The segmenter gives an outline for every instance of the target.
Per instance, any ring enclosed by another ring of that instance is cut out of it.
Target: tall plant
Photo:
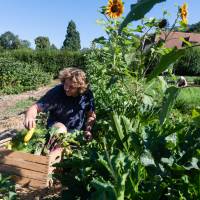
[[[88,73],[94,85],[98,82],[98,88],[95,88],[98,101],[101,101],[96,105],[100,105],[106,109],[118,111],[125,113],[129,113],[128,111],[134,113],[143,106],[151,105],[155,106],[151,96],[149,96],[149,90],[152,90],[153,82],[156,78],[161,84],[159,85],[166,86],[160,91],[165,92],[163,100],[163,105],[160,112],[160,123],[164,123],[167,118],[174,101],[179,92],[178,88],[168,86],[164,79],[158,77],[165,71],[169,70],[178,59],[185,54],[186,48],[180,49],[165,47],[165,42],[170,33],[179,21],[182,29],[186,27],[187,8],[186,4],[178,8],[177,17],[171,27],[167,26],[167,13],[165,10],[163,14],[163,19],[158,19],[154,18],[150,19],[143,18],[146,13],[156,4],[165,0],[156,0],[152,1],[148,0],[143,0],[131,6],[131,11],[123,21],[117,19],[123,12],[123,5],[121,1],[113,0],[115,1],[110,0],[107,7],[102,7],[101,13],[102,13],[106,16],[106,20],[100,22],[106,28],[104,28],[107,34],[107,38],[103,37],[98,38],[93,41],[93,50],[89,56]],[[142,23],[135,28],[131,28],[127,25],[132,21],[142,19]],[[165,40],[159,40],[159,35],[162,31],[166,32]],[[149,72],[149,70],[152,65],[156,65]],[[190,49],[192,44],[187,43]],[[140,36],[135,35],[140,32]]]
[[[199,129],[196,123],[197,117],[193,120],[177,119],[170,114],[170,108],[172,108],[174,100],[180,89],[174,86],[169,86],[163,78],[158,76],[169,67],[184,53],[185,49],[168,49],[164,47],[164,41],[152,41],[149,32],[153,30],[156,34],[161,32],[165,27],[166,23],[166,19],[159,20],[155,19],[143,19],[141,24],[134,29],[126,25],[133,20],[141,19],[156,3],[162,2],[162,0],[140,0],[136,4],[132,5],[130,13],[122,22],[116,19],[121,16],[123,9],[123,4],[121,0],[109,0],[107,7],[103,7],[101,12],[106,16],[106,20],[101,22],[104,26],[107,34],[107,38],[103,37],[98,38],[93,41],[93,49],[86,55],[87,59],[87,71],[95,95],[97,111],[97,121],[95,130],[98,135],[95,141],[75,149],[71,157],[63,161],[61,165],[64,169],[68,166],[71,168],[69,176],[66,176],[66,180],[73,180],[73,184],[68,187],[65,198],[71,198],[69,192],[74,190],[74,183],[78,183],[81,188],[81,191],[78,196],[77,190],[73,193],[75,198],[90,199],[115,199],[119,200],[128,199],[193,199],[198,198],[200,194],[198,189],[200,172],[199,165],[199,138],[198,133]],[[184,28],[186,21],[185,17],[186,11],[180,14],[179,10],[174,24],[176,24],[180,16],[183,18],[181,24]],[[157,55],[161,55],[157,62],[155,68],[148,73],[148,68],[154,60]],[[152,93],[158,98],[158,94],[162,94],[164,96],[162,104],[158,101],[154,101]],[[160,83],[160,93],[156,92],[155,84]],[[136,32],[140,32],[141,36],[136,36]]]

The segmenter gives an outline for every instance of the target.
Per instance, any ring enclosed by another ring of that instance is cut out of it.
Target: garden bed
[[[49,186],[52,184],[52,180],[50,176],[50,174],[52,174],[55,169],[52,165],[59,162],[61,160],[61,156],[62,152],[61,149],[57,149],[46,156],[38,155],[16,151],[9,150],[5,148],[2,144],[3,142],[1,140],[0,151],[0,172],[5,173],[11,175],[16,183],[37,188],[44,188]],[[6,144],[9,141],[5,141]]]

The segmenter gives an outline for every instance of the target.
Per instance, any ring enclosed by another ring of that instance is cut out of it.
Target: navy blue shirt
[[[49,127],[56,122],[60,122],[64,124],[69,132],[75,130],[84,130],[86,121],[87,114],[90,110],[92,112],[95,110],[94,105],[94,98],[91,90],[89,88],[87,91],[80,95],[75,97],[69,96],[67,96],[64,90],[64,86],[65,85],[61,84],[55,87],[47,92],[37,103],[39,107],[41,107],[44,112],[45,112],[49,111],[49,115],[47,123],[48,128]]]

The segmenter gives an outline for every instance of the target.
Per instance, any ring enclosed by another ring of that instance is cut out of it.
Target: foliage
[[[189,26],[188,32],[200,33],[200,22],[198,22]]]
[[[109,128],[104,131],[105,137],[89,144],[81,142],[81,145],[73,149],[73,154],[67,157],[57,166],[63,170],[62,175],[57,173],[56,177],[60,179],[63,185],[69,188],[63,192],[63,199],[69,198],[72,199],[155,199],[179,199],[181,196],[187,199],[197,199],[200,195],[198,188],[199,184],[198,179],[200,175],[198,147],[200,147],[199,128],[187,121],[189,120],[184,121],[171,118],[171,120],[160,127],[158,120],[150,118],[150,122],[139,120],[131,120],[124,116],[113,113],[112,115],[113,123],[109,124]]]
[[[10,50],[14,49],[25,48],[30,48],[30,42],[26,40],[20,40],[18,36],[13,34],[12,32],[8,31],[4,33],[0,36],[0,46],[4,49]]]
[[[12,32],[8,31],[9,32],[6,32],[0,36],[0,46],[1,46],[5,49],[15,49],[19,48],[20,44],[20,40],[19,40],[18,36],[14,35]]]
[[[194,76],[200,75],[200,48],[198,47],[194,47],[196,48],[189,48],[185,53],[183,57],[175,64],[174,68],[175,74],[179,75],[183,75]]]
[[[58,148],[62,148],[63,154],[64,155],[69,155],[72,153],[71,146],[75,145],[80,146],[79,142],[75,140],[77,138],[75,137],[82,138],[82,140],[84,140],[82,131],[74,131],[73,135],[66,132],[62,133],[58,132],[56,128],[52,128],[48,129],[46,128],[47,118],[47,114],[45,113],[40,113],[37,117],[36,121],[37,125],[37,127],[30,130],[25,129],[17,132],[17,133],[8,144],[7,148],[11,149],[14,151],[20,151],[37,155],[47,155]]]
[[[55,77],[57,77],[59,71],[64,68],[76,66],[77,67],[78,66],[83,69],[85,65],[85,61],[82,53],[77,52],[63,51],[52,49],[39,50],[35,51],[30,49],[18,49],[20,50],[8,51],[4,52],[0,54],[0,57],[4,57],[10,59],[10,57],[14,58],[16,60],[24,63],[24,62],[29,64],[38,63],[38,66],[39,64],[41,70],[45,72],[50,73]]]
[[[50,42],[48,37],[38,36],[40,37],[35,38],[34,42],[35,40],[36,50],[46,49],[49,49],[50,47]]]
[[[169,115],[169,113],[171,109],[171,108],[174,104],[174,102],[178,95],[180,91],[177,87],[171,87],[167,89],[166,92],[165,96],[164,97],[162,108],[160,112],[160,123],[162,124],[164,123],[164,119],[165,121]]]
[[[11,58],[0,58],[0,87],[1,92],[8,94],[18,93],[20,92],[38,88],[39,86],[47,84],[51,79],[51,75],[48,73],[44,73],[38,65],[39,64],[29,64],[17,61]]]
[[[158,76],[167,70],[172,78],[172,66],[184,53],[185,49],[180,50],[165,48],[164,41],[154,41],[148,46],[144,45],[149,36],[149,31],[160,33],[164,28],[156,18],[142,20],[142,24],[133,29],[125,25],[134,20],[141,19],[155,4],[163,0],[141,0],[133,5],[130,12],[123,22],[115,20],[99,21],[104,27],[108,37],[100,37],[94,40],[92,50],[85,53],[86,69],[96,100],[96,110],[98,118],[93,131],[95,139],[88,144],[79,132],[69,135],[56,135],[50,132],[50,138],[54,138],[53,142],[60,142],[67,150],[63,159],[57,166],[61,170],[55,176],[59,179],[65,188],[62,193],[62,199],[109,199],[113,200],[134,199],[138,200],[185,199],[200,199],[199,185],[200,169],[199,153],[200,145],[199,127],[200,119],[200,112],[198,108],[193,110],[189,117],[185,117],[180,113],[174,111],[173,106],[183,89],[167,84],[165,78]],[[154,69],[147,73],[149,67],[159,54],[159,58]],[[169,31],[172,31],[178,21],[178,17]],[[136,32],[140,32],[140,37],[136,36]]]
[[[13,183],[11,182],[10,177],[3,176],[0,172],[0,199],[5,200],[16,200],[17,198],[15,190],[15,187]]]
[[[65,40],[64,40],[62,49],[73,51],[77,51],[80,50],[81,46],[80,45],[80,35],[78,31],[76,29],[76,25],[74,21],[72,20],[68,23],[67,32],[67,33],[65,37]]]
[[[94,40],[92,51],[86,53],[87,72],[96,100],[96,110],[98,118],[97,122],[94,128],[96,139],[89,144],[79,143],[82,145],[73,149],[73,153],[62,161],[59,166],[62,170],[62,176],[57,175],[61,181],[68,189],[64,190],[62,195],[63,199],[144,199],[198,199],[200,196],[199,189],[199,175],[200,177],[199,158],[200,139],[199,136],[199,118],[200,114],[196,114],[187,118],[183,117],[180,113],[176,113],[172,109],[176,99],[179,95],[181,89],[175,87],[167,84],[165,78],[158,76],[167,70],[171,77],[173,77],[172,70],[173,65],[183,54],[186,50],[169,49],[164,47],[164,41],[153,41],[149,46],[145,46],[145,41],[148,37],[149,30],[159,34],[163,27],[160,26],[160,20],[154,19],[143,19],[142,25],[138,25],[135,30],[126,26],[128,22],[142,18],[153,6],[153,5],[161,1],[150,1],[140,0],[132,7],[131,14],[122,23],[116,20],[98,21],[103,25],[108,37],[101,37]],[[158,54],[159,56],[156,66],[148,75],[147,70]],[[135,34],[135,32],[140,32],[140,39]],[[175,20],[175,24],[179,21]]]
[[[182,113],[186,113],[191,114],[191,110],[198,107],[199,106],[200,96],[200,89],[199,87],[196,87],[192,88],[185,88],[181,90],[176,100],[175,107],[175,108],[179,109]]]
[[[34,132],[33,136],[29,142],[27,143],[24,142],[24,137],[26,136],[27,130],[23,130],[23,131],[17,133],[16,135],[12,140],[9,145],[10,145],[10,148],[14,151],[20,151],[34,154],[39,155],[40,155],[44,147],[46,141],[45,139],[47,131],[46,129],[42,128],[37,128]]]
[[[137,20],[144,18],[145,14],[151,10],[155,4],[156,4],[167,0],[141,0],[136,3],[137,4],[132,4],[131,6],[131,10],[123,21],[121,25],[120,26],[119,32],[120,30],[120,33],[122,29],[126,26],[132,21]]]
[[[25,48],[26,49],[30,48],[31,44],[28,40],[21,40],[21,48]]]
[[[200,78],[195,78],[194,80],[194,84],[199,85],[200,85]]]

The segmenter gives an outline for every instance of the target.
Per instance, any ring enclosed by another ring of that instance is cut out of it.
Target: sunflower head
[[[187,19],[188,11],[188,7],[186,3],[184,3],[180,8],[180,14],[183,24],[187,24],[188,23]]]
[[[117,18],[121,16],[124,10],[124,6],[122,2],[122,0],[109,0],[106,11],[106,14],[111,18]]]
[[[166,27],[168,23],[167,19],[163,19],[159,21],[158,26],[160,28],[165,28]]]

